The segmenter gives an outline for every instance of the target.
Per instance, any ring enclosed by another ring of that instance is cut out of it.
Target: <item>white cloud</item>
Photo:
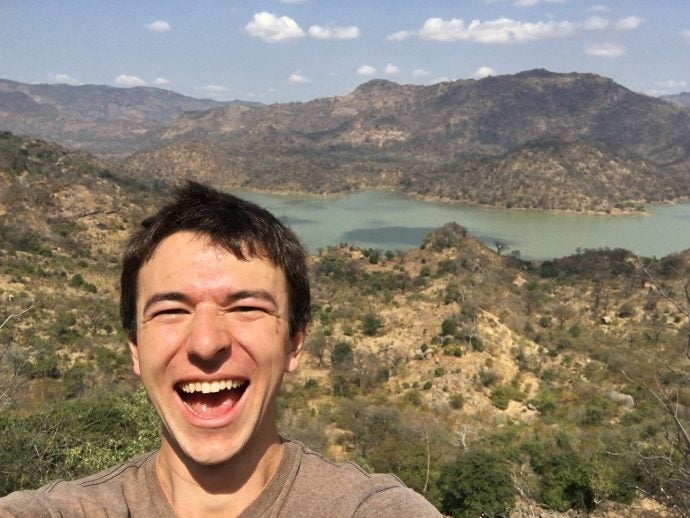
[[[609,10],[611,9],[606,6],[602,5],[593,5],[595,6],[591,6],[586,9],[586,12],[593,13],[603,13],[611,11]]]
[[[601,30],[606,28],[609,24],[609,20],[605,18],[598,16],[591,16],[585,20],[584,25],[584,29],[589,31],[592,30]]]
[[[681,37],[690,42],[690,30],[686,30],[681,32]]]
[[[358,68],[357,73],[358,75],[367,76],[372,76],[376,74],[376,68],[368,65],[363,65]]]
[[[310,36],[317,39],[333,40],[357,39],[360,35],[360,31],[358,27],[354,26],[343,27],[329,26],[325,26],[311,25],[308,31]]]
[[[51,76],[51,80],[58,83],[71,84],[77,84],[79,83],[78,79],[72,77],[66,74],[62,73],[58,73]]]
[[[228,92],[231,90],[229,88],[221,85],[211,84],[201,87],[199,87],[196,89],[210,93],[223,93]]]
[[[534,6],[538,4],[543,1],[543,2],[550,3],[560,3],[564,1],[565,0],[514,0],[513,4],[517,6],[530,7]]]
[[[309,81],[307,78],[299,73],[294,73],[289,77],[288,81],[296,84],[305,83]]]
[[[384,72],[388,75],[393,75],[398,73],[399,71],[399,67],[391,63],[389,63],[385,68]]]
[[[167,32],[171,30],[171,26],[167,21],[158,20],[144,26],[152,32],[157,32],[161,33],[163,32]]]
[[[626,49],[623,46],[612,43],[603,43],[605,44],[593,45],[586,47],[585,52],[588,55],[599,57],[612,58],[619,57],[625,54]]]
[[[645,21],[644,18],[639,17],[635,16],[628,16],[617,21],[615,25],[616,30],[622,31],[635,29],[641,25]]]
[[[154,79],[153,84],[160,86],[167,85],[168,85],[171,83],[168,79],[161,77]]]
[[[681,90],[687,87],[688,83],[683,80],[668,80],[664,81],[656,81],[656,85],[665,90]]]
[[[196,90],[203,92],[206,97],[220,101],[229,100],[228,92],[230,92],[230,88],[221,85],[213,84],[209,84],[204,86],[199,87],[195,87],[195,91]]]
[[[387,36],[386,40],[388,41],[397,42],[403,41],[409,38],[415,34],[411,31],[407,31],[403,30],[404,31],[399,31]]]
[[[483,43],[516,43],[552,38],[564,37],[574,33],[577,27],[575,23],[568,22],[543,21],[537,22],[522,22],[506,18],[502,18],[492,21],[482,22],[475,20],[466,25],[462,19],[453,18],[447,21],[440,18],[431,18],[426,20],[419,33],[421,38],[436,41],[450,42],[455,41],[469,41]]]
[[[495,75],[495,71],[491,68],[486,66],[482,66],[473,73],[473,77],[479,79],[494,75]]]
[[[432,83],[439,83],[448,82],[452,81],[452,79],[448,77],[444,76],[440,76],[442,77],[438,77],[433,80]]]
[[[273,14],[266,12],[255,13],[252,21],[247,24],[245,29],[248,34],[270,43],[287,41],[305,37],[304,31],[299,26],[296,21],[289,17],[285,16],[279,17]]]
[[[415,69],[412,74],[415,77],[426,77],[430,75],[430,73],[428,70],[422,69]]]
[[[143,86],[147,84],[146,81],[136,76],[132,76],[123,74],[119,75],[114,81],[117,85],[124,86],[124,87]]]

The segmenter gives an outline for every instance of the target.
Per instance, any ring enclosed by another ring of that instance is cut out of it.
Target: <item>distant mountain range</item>
[[[663,99],[674,103],[678,105],[683,106],[690,109],[690,92],[682,92],[678,94],[668,95],[660,97]]]
[[[123,152],[130,152],[138,147],[141,135],[160,125],[170,122],[186,111],[212,109],[230,104],[207,99],[196,99],[162,89],[147,87],[119,88],[99,85],[29,84],[0,79],[0,129],[24,135],[46,139],[69,146],[103,154]]]
[[[266,105],[239,104],[223,106],[155,89],[122,89],[44,86],[73,101],[58,108],[29,92],[0,88],[0,128],[15,131],[24,123],[25,133],[104,153],[132,154],[123,161],[133,177],[169,181],[192,176],[223,186],[324,193],[370,188],[390,188],[414,195],[508,207],[604,211],[633,209],[640,203],[673,200],[690,196],[690,111],[667,101],[633,92],[604,77],[581,73],[557,74],[541,69],[510,75],[441,83],[429,86],[402,85],[378,79],[364,84],[348,95],[297,103]],[[50,128],[57,134],[64,127],[62,138],[46,135]]]

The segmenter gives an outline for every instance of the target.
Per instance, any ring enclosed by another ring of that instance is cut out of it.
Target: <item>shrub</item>
[[[461,409],[464,405],[465,399],[463,395],[461,394],[455,394],[451,396],[449,401],[451,408],[456,409]]]
[[[457,331],[457,322],[451,318],[447,318],[442,321],[441,327],[441,336],[455,335]]]
[[[504,386],[500,386],[495,388],[490,395],[490,398],[495,407],[505,411],[508,407],[511,400],[520,401],[524,400],[524,394],[516,388],[508,385]]]
[[[362,327],[362,332],[367,336],[375,336],[383,325],[383,321],[374,313],[368,313],[364,315],[361,325]]]
[[[480,516],[505,516],[514,498],[514,486],[510,479],[509,468],[505,460],[498,453],[481,451],[471,451],[466,453],[453,463],[443,466],[439,480],[439,484],[442,494],[440,511],[457,518],[474,518]]]

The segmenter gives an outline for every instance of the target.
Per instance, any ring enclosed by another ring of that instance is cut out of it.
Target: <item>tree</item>
[[[555,306],[552,310],[553,316],[558,320],[559,324],[559,329],[563,329],[566,322],[568,320],[574,316],[575,312],[573,308],[567,304],[561,303]]]
[[[497,453],[488,451],[475,450],[464,453],[455,462],[445,465],[442,469],[439,483],[442,493],[440,510],[457,518],[488,516],[507,516],[507,512],[514,499],[515,491],[511,479],[508,463]]]
[[[307,339],[306,346],[307,350],[317,358],[318,363],[318,367],[323,367],[325,353],[329,348],[328,339],[320,328],[319,330],[309,335]]]
[[[496,239],[493,243],[496,250],[496,252],[499,256],[503,254],[503,252],[508,250],[510,247],[504,242],[500,240]]]
[[[377,335],[380,329],[383,325],[383,321],[375,314],[370,312],[366,313],[362,319],[361,325],[362,331],[366,336],[373,336]]]
[[[354,364],[354,353],[352,348],[348,342],[339,342],[334,345],[331,355],[331,378],[333,391],[334,395],[345,397],[350,397],[356,384],[356,380],[353,372]]]

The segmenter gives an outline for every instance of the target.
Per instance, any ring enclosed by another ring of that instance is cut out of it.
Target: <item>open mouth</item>
[[[176,390],[186,407],[193,413],[199,417],[209,419],[221,417],[231,410],[240,399],[248,386],[248,382],[244,380],[232,380],[228,379],[209,382],[187,382],[178,384]]]

